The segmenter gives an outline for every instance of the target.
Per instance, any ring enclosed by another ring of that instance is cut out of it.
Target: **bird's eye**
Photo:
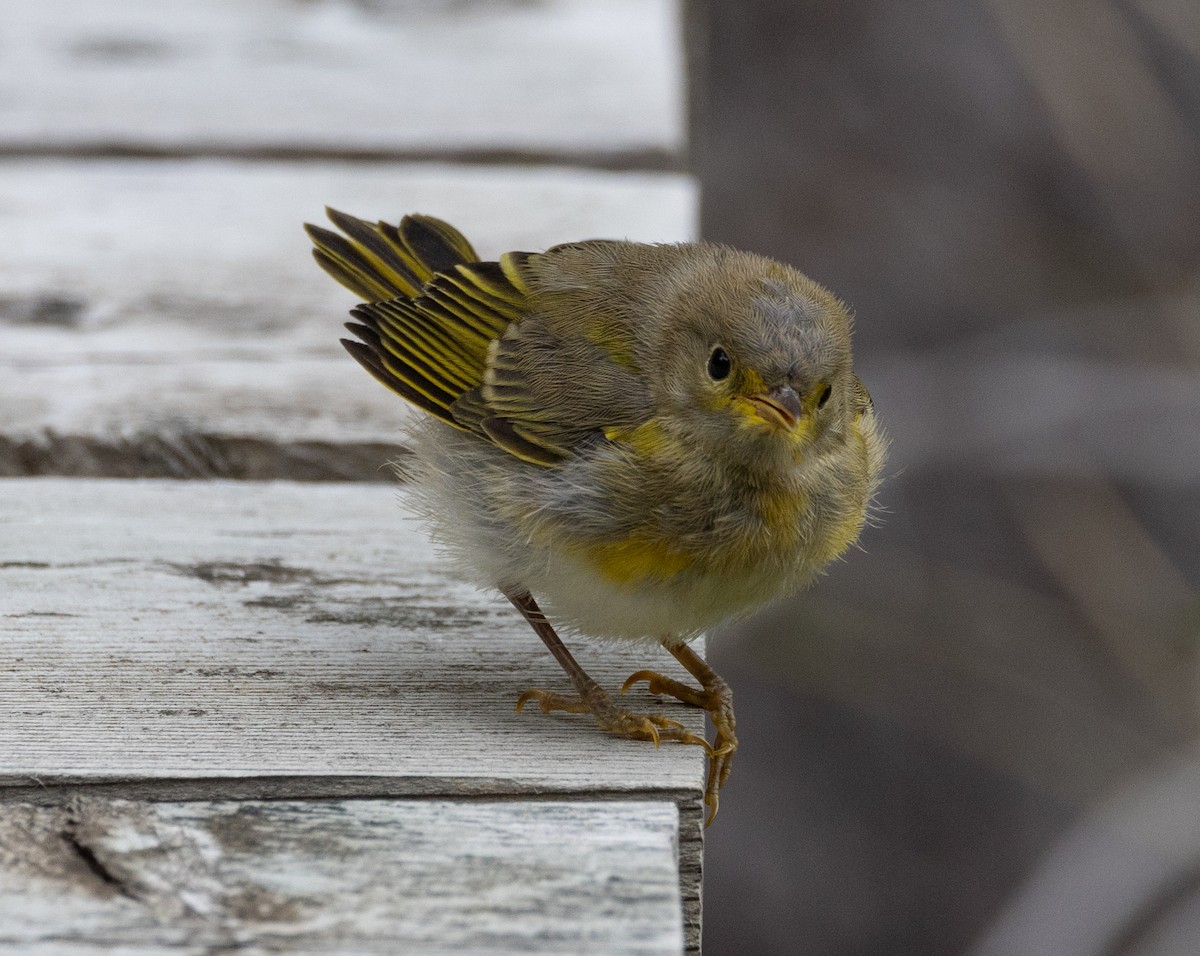
[[[816,406],[819,410],[825,406],[831,395],[832,390],[830,385],[827,383],[817,402]]]
[[[710,355],[708,363],[708,373],[713,380],[719,381],[728,377],[731,371],[732,365],[731,359],[723,348],[717,346]]]

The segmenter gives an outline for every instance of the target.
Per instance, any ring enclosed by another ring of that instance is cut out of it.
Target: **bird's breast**
[[[673,506],[662,502],[639,528],[608,540],[590,541],[580,549],[580,556],[592,564],[598,573],[615,584],[633,586],[670,581],[682,575],[690,576],[755,574],[780,575],[781,569],[792,563],[805,531],[808,496],[799,487],[742,494],[684,498]]]
[[[668,580],[696,565],[696,556],[675,546],[662,537],[640,533],[621,540],[591,543],[582,549],[583,555],[603,577],[617,584],[639,584],[650,581],[663,581]]]

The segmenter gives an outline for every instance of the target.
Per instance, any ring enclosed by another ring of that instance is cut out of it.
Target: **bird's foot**
[[[622,686],[621,693],[625,693],[636,683],[645,681],[651,694],[672,696],[683,702],[703,709],[708,713],[716,731],[715,746],[709,748],[710,758],[704,801],[708,811],[706,826],[711,824],[717,813],[719,802],[719,791],[729,777],[733,758],[738,746],[736,734],[732,692],[726,681],[709,671],[709,678],[702,688],[697,689],[654,671],[642,670],[631,675]]]
[[[701,746],[711,755],[712,749],[705,738],[690,732],[680,723],[660,715],[635,713],[618,707],[607,692],[598,686],[593,686],[585,695],[565,695],[549,691],[533,689],[523,692],[518,699],[516,709],[519,713],[527,703],[535,700],[543,713],[558,711],[592,714],[602,729],[617,736],[653,741],[656,747],[664,740]]]

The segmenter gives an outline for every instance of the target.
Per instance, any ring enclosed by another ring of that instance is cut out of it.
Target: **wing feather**
[[[346,326],[358,341],[343,339],[346,349],[377,380],[426,412],[458,428],[471,431],[524,461],[547,467],[560,463],[586,442],[645,420],[651,412],[647,389],[634,372],[599,345],[581,335],[554,333],[539,319],[536,296],[529,284],[531,253],[509,252],[494,262],[480,262],[469,242],[451,225],[429,216],[406,215],[397,226],[369,222],[330,208],[327,215],[342,234],[308,225],[318,263],[337,280],[368,301],[351,311],[356,321]]]

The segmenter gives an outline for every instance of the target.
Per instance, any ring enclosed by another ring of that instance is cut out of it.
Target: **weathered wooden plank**
[[[0,230],[13,238],[0,262],[0,474],[47,473],[253,477],[374,478],[405,412],[401,403],[367,379],[336,343],[353,298],[314,266],[300,223],[320,219],[325,202],[365,216],[398,218],[405,211],[422,210],[459,223],[485,256],[595,235],[673,241],[695,234],[696,191],[690,178],[672,175],[416,166],[391,169],[333,164],[280,166],[214,162],[42,163],[0,162]]]
[[[354,302],[313,265],[302,221],[324,222],[323,207],[327,203],[368,218],[396,219],[414,209],[447,218],[464,230],[485,258],[513,248],[538,249],[560,242],[592,237],[630,238],[643,241],[675,241],[695,234],[697,194],[692,178],[678,174],[624,173],[517,167],[470,168],[431,164],[373,166],[348,163],[264,163],[212,161],[54,161],[0,160],[0,225],[12,239],[0,261],[0,295],[5,323],[95,331],[123,327],[140,320],[175,321],[200,335],[255,339],[270,331],[275,342],[301,337],[310,345],[327,341],[328,312]]]
[[[6,666],[0,675],[1,781],[5,784],[298,776],[363,782],[362,794],[586,792],[693,792],[698,786],[703,754],[695,747],[654,747],[601,734],[583,718],[514,713],[515,697],[528,686],[564,686],[566,678],[524,622],[503,600],[457,581],[395,499],[403,493],[384,486],[15,480],[0,484],[0,622]],[[655,647],[594,646],[579,642],[584,664],[609,687],[646,664],[671,666],[671,658]],[[701,714],[681,705],[663,707],[698,731]]]
[[[516,696],[529,686],[567,688],[566,678],[522,620],[501,600],[457,581],[396,503],[397,491],[381,485],[11,479],[0,482],[0,799],[64,799],[76,785],[119,796],[176,799],[441,796],[590,795],[678,801],[681,815],[680,867],[689,937],[698,940],[701,849],[700,799],[705,756],[698,747],[661,746],[607,737],[584,717],[513,712]],[[653,647],[599,646],[576,640],[576,654],[596,679],[613,689],[633,670],[653,666],[687,679],[671,658]],[[632,692],[631,703],[668,713],[698,733],[704,717],[692,709]]]
[[[0,19],[5,24],[0,69],[0,151],[132,148],[185,152],[271,150],[348,154],[356,151],[437,155],[512,152],[573,156],[626,156],[628,161],[662,163],[679,154],[684,139],[682,59],[674,0],[543,0],[535,4],[480,0],[474,2],[380,3],[213,0],[199,5],[180,0],[111,0],[99,6],[55,0],[34,4],[3,0]]]
[[[0,949],[30,954],[159,953],[226,951],[306,953],[601,953],[680,954],[683,944],[676,852],[677,808],[668,803],[357,801],[156,803],[80,798],[67,807],[0,804]]]

